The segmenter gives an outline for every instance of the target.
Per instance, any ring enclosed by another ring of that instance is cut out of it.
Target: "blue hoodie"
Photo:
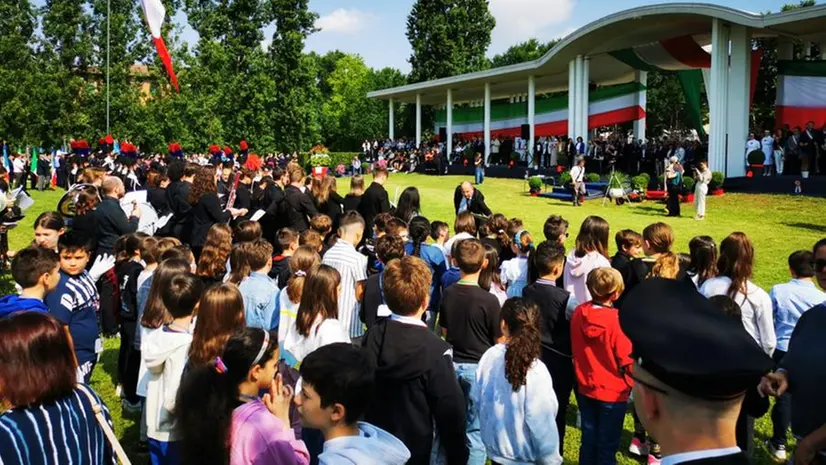
[[[48,308],[43,301],[37,299],[21,297],[18,295],[8,295],[0,298],[0,318],[4,318],[14,313],[22,311],[34,311],[44,313],[48,313]]]
[[[323,451],[319,456],[319,465],[404,465],[410,458],[411,454],[405,445],[393,435],[371,424],[364,422],[358,422],[359,435],[342,437],[329,440],[324,443]]]

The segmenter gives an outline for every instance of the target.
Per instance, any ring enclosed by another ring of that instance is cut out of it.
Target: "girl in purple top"
[[[283,384],[281,374],[277,374],[278,352],[277,338],[262,329],[248,328],[237,332],[228,340],[222,356],[205,366],[197,368],[185,375],[176,403],[176,423],[181,436],[181,465],[209,463],[224,465],[305,465],[309,463],[309,455],[303,442],[296,439],[290,424],[289,412],[293,394],[292,389]],[[270,391],[261,398],[257,394],[263,390]]]

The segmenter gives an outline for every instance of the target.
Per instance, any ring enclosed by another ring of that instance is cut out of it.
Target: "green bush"
[[[362,162],[361,166],[362,170],[362,174],[366,174],[370,173],[371,169],[371,164],[366,162]]]
[[[327,154],[330,160],[328,165],[318,165],[321,166],[335,167],[342,163],[345,167],[351,167],[353,156],[357,156],[361,159],[364,154],[357,152],[331,152]],[[313,167],[310,154],[305,152],[300,154],[299,155],[298,163],[303,167],[308,168]]]
[[[666,190],[665,180],[665,176],[661,174],[661,175],[658,176],[658,187],[662,189],[662,190]]]
[[[693,178],[689,177],[685,177],[684,179],[683,177],[683,190],[688,193],[694,193],[695,181]]]
[[[748,154],[747,158],[750,165],[763,165],[765,158],[764,153],[760,150],[754,150]]]
[[[616,172],[614,177],[611,178],[608,188],[610,189],[617,188],[624,188],[626,183],[628,183],[628,176],[624,173],[620,172]]]
[[[560,175],[559,180],[559,184],[562,186],[567,186],[572,182],[572,178],[570,172],[571,171],[565,171]]]
[[[724,182],[724,174],[719,171],[712,171],[712,179],[710,183],[710,187],[713,191],[713,189],[717,189],[722,187]]]
[[[590,183],[596,183],[600,181],[600,175],[596,173],[587,173],[586,176],[586,181]]]
[[[645,191],[650,183],[650,176],[646,174],[642,174],[632,178],[631,181],[634,189],[641,191]]]
[[[643,177],[646,179],[645,186],[647,187],[649,183],[650,185],[651,178],[649,174],[644,172],[640,174],[639,173],[638,177]]]
[[[529,178],[528,183],[529,186],[532,191],[539,190],[542,188],[543,184],[543,179],[538,176],[533,176]]]

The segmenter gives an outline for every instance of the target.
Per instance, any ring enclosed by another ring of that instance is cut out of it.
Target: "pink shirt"
[[[260,400],[256,400],[237,407],[232,413],[230,465],[309,465],[309,454],[303,441],[295,439],[295,432],[272,414]]]

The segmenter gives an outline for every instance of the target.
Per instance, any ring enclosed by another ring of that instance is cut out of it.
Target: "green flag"
[[[31,173],[36,174],[38,159],[38,150],[36,147],[32,147],[31,158]]]
[[[689,117],[693,127],[697,132],[700,137],[705,136],[701,112],[701,95],[703,83],[702,70],[698,69],[683,71],[678,71],[677,74],[682,88],[689,113]]]

